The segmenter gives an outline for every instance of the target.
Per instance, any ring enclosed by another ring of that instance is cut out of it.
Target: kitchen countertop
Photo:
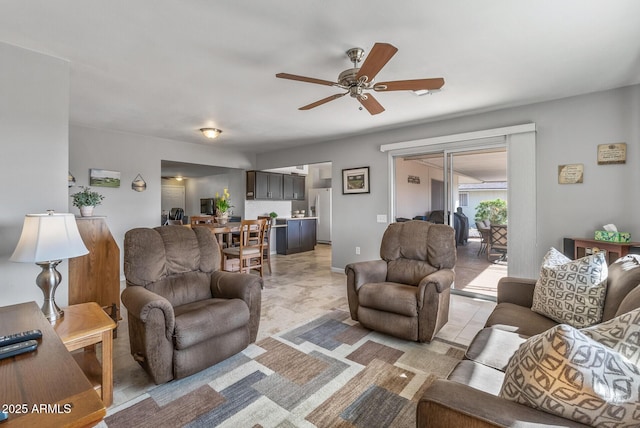
[[[286,221],[295,220],[304,220],[317,219],[317,217],[313,216],[306,216],[304,217],[295,217],[279,218],[276,220],[282,220]]]

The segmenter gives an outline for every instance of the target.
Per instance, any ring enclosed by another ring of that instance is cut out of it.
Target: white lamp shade
[[[88,250],[84,244],[77,227],[75,216],[69,213],[51,213],[47,214],[26,214],[21,235],[16,248],[9,260],[16,262],[43,262],[66,259],[88,254]]]

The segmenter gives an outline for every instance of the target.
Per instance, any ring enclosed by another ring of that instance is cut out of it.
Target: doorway
[[[497,281],[507,275],[508,265],[507,261],[497,263],[487,256],[486,245],[476,225],[476,211],[480,202],[496,199],[507,201],[507,151],[505,143],[495,143],[484,147],[439,149],[395,157],[395,195],[397,220],[418,219],[447,224],[454,228],[457,248],[456,279],[452,291],[459,294],[495,300]],[[423,179],[428,185],[420,186]]]

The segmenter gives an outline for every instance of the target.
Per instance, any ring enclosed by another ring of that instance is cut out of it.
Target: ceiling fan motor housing
[[[349,88],[358,84],[358,80],[356,78],[358,72],[361,68],[352,68],[342,72],[338,77],[338,82],[341,86],[345,88]]]

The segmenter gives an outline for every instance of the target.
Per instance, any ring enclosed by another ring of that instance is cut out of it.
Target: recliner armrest
[[[533,297],[536,280],[532,279],[511,277],[503,277],[498,281],[497,296],[497,303],[510,303],[525,307],[531,307],[533,303]]]
[[[347,285],[348,303],[352,320],[358,320],[357,314],[359,305],[358,300],[358,291],[361,286],[367,283],[374,283],[386,281],[387,271],[387,262],[384,260],[375,260],[371,261],[359,262],[348,264],[345,268],[345,272],[347,276]]]
[[[143,323],[145,323],[150,313],[153,309],[160,309],[164,315],[165,323],[165,336],[171,341],[175,325],[175,316],[173,308],[170,302],[165,298],[141,286],[127,286],[123,291],[121,297],[122,302],[125,306],[129,314],[137,318]]]
[[[416,426],[434,428],[468,427],[472,428],[481,427],[530,427],[551,426],[574,427],[587,427],[582,424],[502,398],[457,382],[446,380],[436,380],[425,392],[418,403],[416,417]]]
[[[263,284],[263,279],[254,275],[243,273],[234,273],[222,271],[214,271],[211,277],[211,291],[213,297],[231,299],[235,298],[243,300],[247,304],[250,313],[249,330],[251,343],[256,341],[259,324],[261,311],[261,291]]]
[[[451,269],[441,269],[425,277],[419,282],[418,286],[421,287],[427,286],[428,284],[432,284],[436,287],[436,291],[440,293],[451,286],[455,278],[455,272]]]
[[[359,262],[348,264],[345,268],[345,272],[347,275],[348,284],[352,284],[356,291],[365,283],[377,283],[386,281],[387,273],[387,262],[383,260],[374,260],[372,261]]]

